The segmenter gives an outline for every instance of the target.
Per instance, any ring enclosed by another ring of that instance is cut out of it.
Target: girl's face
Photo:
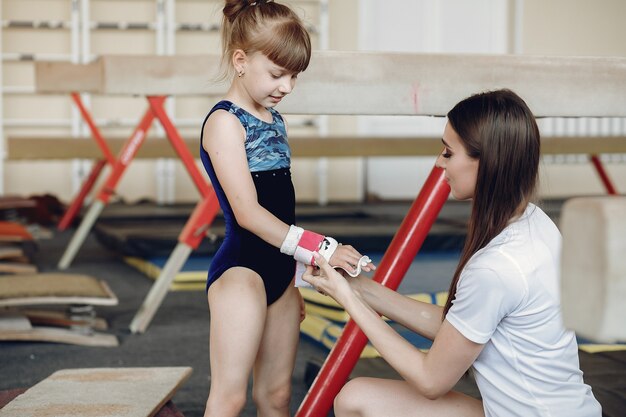
[[[244,74],[240,79],[251,99],[261,107],[274,107],[288,94],[293,90],[298,74],[287,70],[275,64],[262,53],[255,53],[247,55],[243,67]]]
[[[460,137],[454,130],[448,122],[444,130],[442,141],[445,147],[444,151],[439,156],[435,165],[445,170],[445,178],[451,189],[452,196],[456,199],[461,200],[472,199],[475,189],[479,163],[478,159],[472,158],[467,154]]]

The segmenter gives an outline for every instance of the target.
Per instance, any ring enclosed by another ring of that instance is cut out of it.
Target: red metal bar
[[[392,289],[396,290],[414,258],[424,241],[441,208],[447,199],[450,189],[444,179],[444,170],[434,167],[391,243],[375,273],[374,280]],[[335,397],[349,376],[367,342],[367,338],[351,319],[346,325],[341,336],[329,354],[311,388],[299,408],[296,417],[319,417],[326,416],[332,406]]]
[[[129,164],[131,163],[139,148],[145,140],[147,133],[151,126],[155,116],[150,107],[146,112],[130,137],[125,144],[116,160],[108,177],[105,183],[98,193],[97,199],[107,204],[110,198],[114,193],[118,183]],[[164,98],[159,99],[162,102]]]
[[[198,169],[194,158],[163,108],[164,97],[154,96],[148,96],[148,100],[153,113],[157,117],[164,129],[171,143],[192,179],[192,180],[202,196],[207,197],[214,193],[212,189],[207,182],[205,178]]]
[[[178,240],[181,242],[186,244],[193,249],[197,249],[204,237],[206,231],[213,221],[219,210],[219,203],[214,192],[210,192],[212,193],[199,201],[180,234]]]
[[[198,247],[204,237],[205,232],[213,221],[219,210],[219,203],[216,195],[213,189],[208,183],[198,169],[194,158],[172,122],[163,107],[163,100],[157,96],[150,96],[148,98],[152,111],[160,122],[164,129],[168,138],[192,179],[202,197],[195,208],[180,234],[178,240],[183,243],[194,249]]]
[[[78,193],[74,198],[71,204],[64,214],[56,228],[60,231],[66,230],[70,225],[82,207],[85,199],[94,185],[103,169],[107,165],[107,160],[101,159],[94,164],[89,175],[82,185]]]
[[[96,125],[90,113],[84,105],[79,93],[72,92],[71,97],[78,109],[83,119],[89,127],[93,137],[101,151],[105,159],[97,162],[93,167],[88,177],[81,186],[81,188],[64,214],[57,227],[58,230],[62,231],[68,228],[82,207],[85,199],[93,187],[107,162],[112,166],[115,164],[115,158],[107,144]]]
[[[617,191],[609,177],[600,159],[597,155],[591,155],[590,159],[600,177],[601,180],[606,190],[609,195],[617,195]]]
[[[81,97],[79,93],[75,92],[71,93],[71,97],[75,103],[79,110],[81,114],[83,119],[89,127],[93,137],[109,164],[114,165],[116,159],[100,132],[95,123],[90,113],[86,108],[83,103]]]

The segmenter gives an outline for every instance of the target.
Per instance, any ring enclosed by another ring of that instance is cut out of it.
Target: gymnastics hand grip
[[[289,231],[282,244],[280,250],[283,253],[294,257],[294,259],[307,265],[316,265],[313,255],[315,251],[321,254],[328,262],[339,245],[335,239],[315,233],[291,224]]]

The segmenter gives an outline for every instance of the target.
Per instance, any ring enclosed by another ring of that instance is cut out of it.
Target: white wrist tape
[[[335,239],[318,234],[293,225],[291,225],[288,233],[281,245],[280,252],[294,257],[294,259],[307,265],[316,265],[313,256],[314,252],[319,252],[328,262],[339,245]]]
[[[281,253],[291,256],[293,256],[295,252],[299,242],[304,232],[304,229],[291,224],[289,231],[282,244],[280,250]]]

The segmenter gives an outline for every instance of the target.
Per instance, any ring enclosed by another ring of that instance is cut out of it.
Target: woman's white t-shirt
[[[462,272],[458,283],[455,300],[445,318],[468,339],[485,346],[473,365],[474,373],[483,401],[486,417],[501,416],[601,417],[601,407],[593,395],[590,387],[583,382],[574,332],[564,328],[560,308],[559,289],[561,236],[556,226],[542,210],[530,203],[521,217],[509,225],[485,247],[472,257]]]

